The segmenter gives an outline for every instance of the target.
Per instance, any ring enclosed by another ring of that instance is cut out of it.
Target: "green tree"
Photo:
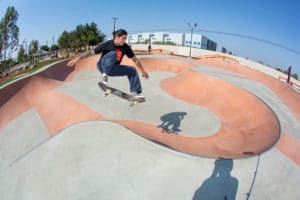
[[[63,30],[63,32],[58,39],[58,43],[59,47],[63,49],[67,49],[71,47],[71,43],[69,42],[71,42],[70,33],[65,30],[64,32]]]
[[[36,40],[32,40],[29,45],[29,49],[30,55],[35,54],[33,53],[37,53],[39,45],[39,42]]]
[[[17,11],[16,11],[14,7],[8,7],[4,16],[1,20],[0,23],[0,56],[4,58],[4,60],[6,60],[7,52],[11,50],[11,51],[15,49],[19,42],[19,28],[16,23],[17,23],[18,15],[19,15]]]
[[[99,30],[96,23],[89,23],[91,24],[85,23],[87,24],[76,26],[75,30],[68,32],[65,30],[60,36],[58,40],[58,45],[59,43],[60,48],[64,49],[71,48],[80,48],[84,47],[86,49],[91,46],[92,46],[96,45],[104,40],[106,36]]]
[[[298,74],[297,73],[293,73],[292,76],[294,78],[297,80],[298,80]]]
[[[50,49],[47,45],[43,45],[39,48],[44,51],[49,51]]]
[[[91,23],[91,24],[86,23],[85,25],[78,25],[72,34],[73,34],[72,40],[77,47],[83,47],[86,49],[92,45],[96,45],[104,40],[105,36],[106,35],[102,34],[95,23]]]
[[[75,49],[78,48],[82,47],[83,45],[81,41],[80,40],[79,33],[75,31],[72,31],[68,34],[70,34],[70,47]]]
[[[51,51],[55,51],[59,49],[59,46],[55,44],[53,44],[50,48]]]
[[[27,58],[27,57],[24,46],[22,45],[21,45],[18,52],[17,58],[18,62],[24,62]]]
[[[90,36],[88,41],[88,45],[94,46],[98,44],[104,40],[106,36],[105,34],[104,34],[98,29],[97,24],[92,22],[89,26],[89,24],[86,24],[86,29],[88,29],[89,35]]]

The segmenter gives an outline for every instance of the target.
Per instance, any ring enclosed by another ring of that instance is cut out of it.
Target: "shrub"
[[[298,75],[299,74],[296,73],[292,74],[293,75],[291,76],[297,80],[298,80]]]
[[[155,41],[154,43],[153,41],[153,44],[164,45],[171,45],[175,46],[176,44],[173,42],[169,41],[163,42],[159,41]]]
[[[54,44],[53,44],[50,49],[51,51],[55,51],[59,49],[59,46]]]

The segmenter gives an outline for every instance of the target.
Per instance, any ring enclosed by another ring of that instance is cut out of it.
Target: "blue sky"
[[[300,52],[300,1],[294,0],[244,0],[187,0],[189,1],[179,0],[168,1],[166,0],[122,0],[107,1],[97,0],[27,0],[0,0],[0,16],[2,17],[7,7],[12,5],[16,7],[20,15],[18,23],[21,32],[20,39],[28,38],[26,40],[37,39],[43,44],[47,42],[51,45],[53,35],[57,38],[63,30],[71,30],[78,24],[89,22],[95,22],[105,34],[110,35],[112,31],[112,17],[118,17],[117,28],[126,28],[129,32],[165,29],[183,31],[187,29],[187,22],[197,22],[200,29],[222,31],[248,35],[272,41],[296,50]],[[260,60],[268,64],[285,68],[289,65],[293,65],[293,70],[300,74],[300,55],[292,52],[252,40],[229,36],[211,33],[202,33],[220,43],[238,55],[256,60]]]

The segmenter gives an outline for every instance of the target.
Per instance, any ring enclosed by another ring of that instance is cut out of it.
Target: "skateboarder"
[[[287,80],[287,84],[290,84],[291,70],[292,67],[290,65],[287,71],[287,76],[288,74]]]
[[[149,41],[148,49],[148,53],[150,56],[152,48],[150,43]]]
[[[138,73],[134,67],[124,65],[120,65],[124,55],[133,60],[133,61],[141,71],[142,75],[147,80],[149,77],[148,73],[145,71],[138,58],[134,54],[130,46],[125,43],[127,39],[127,33],[124,29],[120,29],[113,32],[113,39],[102,43],[92,50],[86,53],[81,55],[74,59],[68,62],[67,66],[71,67],[77,64],[79,60],[87,57],[94,54],[98,54],[103,53],[97,64],[97,68],[102,74],[102,82],[107,84],[108,80],[108,76],[127,76],[129,80],[130,84],[130,90],[131,94],[137,98],[146,98],[142,94],[142,89]]]

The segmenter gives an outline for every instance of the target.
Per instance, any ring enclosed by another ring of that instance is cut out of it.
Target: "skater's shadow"
[[[181,121],[182,120],[183,120],[185,115],[187,115],[187,113],[185,112],[172,112],[164,115],[160,118],[162,122],[158,127],[162,128],[163,133],[164,132],[171,133],[177,133],[181,131],[180,127]]]
[[[238,186],[238,182],[237,178],[231,176],[231,172],[233,168],[233,160],[231,159],[217,159],[215,162],[215,166],[211,176],[203,182],[201,186],[197,189],[195,193],[194,192],[193,200],[207,200],[205,199],[214,200],[235,200]]]

